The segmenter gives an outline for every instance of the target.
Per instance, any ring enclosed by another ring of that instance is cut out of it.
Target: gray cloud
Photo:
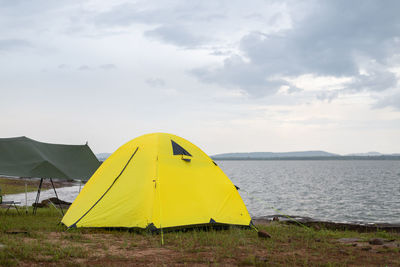
[[[229,57],[220,67],[197,69],[192,72],[198,79],[204,82],[215,83],[227,87],[231,87],[233,83],[252,94],[259,90],[266,94],[276,91],[276,87],[283,85],[284,81],[268,81],[268,77],[283,76],[289,76],[294,77],[305,74],[340,77],[354,77],[354,81],[348,84],[346,89],[350,91],[365,90],[382,91],[393,87],[397,81],[395,75],[388,70],[393,55],[400,53],[400,48],[396,41],[400,36],[400,17],[397,12],[400,8],[400,2],[393,1],[382,3],[378,1],[324,1],[315,4],[311,13],[304,18],[298,19],[293,15],[293,28],[273,34],[265,34],[261,32],[254,32],[247,34],[241,39],[239,47],[241,56],[236,55]],[[360,74],[360,57],[375,62],[382,68],[380,70],[372,69],[366,74]]]
[[[225,56],[225,57],[233,54],[232,53],[231,51],[222,51],[218,49],[215,50],[210,52],[210,55],[219,56]]]
[[[112,64],[104,64],[100,66],[100,69],[107,70],[114,70],[118,67],[116,65]]]
[[[66,64],[60,64],[58,67],[58,69],[67,69],[70,67]]]
[[[23,48],[27,48],[33,46],[28,41],[20,39],[0,39],[0,51],[12,50],[17,49]]]
[[[172,26],[162,26],[150,31],[145,31],[145,36],[158,39],[163,41],[169,43],[179,46],[190,47],[195,47],[201,45],[207,41],[207,38],[200,36],[191,34],[191,30],[188,30],[181,26],[174,25]]]
[[[362,74],[355,76],[354,81],[348,84],[347,83],[348,90],[363,91],[361,90],[370,91],[383,91],[387,89],[394,88],[398,81],[397,77],[394,73],[384,69],[371,73],[367,74]]]
[[[400,91],[396,93],[382,98],[377,101],[373,107],[375,108],[379,108],[390,107],[400,110]]]
[[[250,27],[254,27],[252,24],[262,25],[264,29],[270,27],[267,23],[271,21],[280,21],[277,16],[285,4],[275,0],[265,1],[254,0],[252,8],[240,2],[212,1],[205,1],[195,2],[189,1],[175,0],[173,1],[167,1],[124,3],[117,5],[110,9],[96,16],[93,21],[99,27],[103,27],[109,29],[127,28],[133,25],[142,25],[151,26],[153,29],[145,31],[145,36],[151,38],[167,43],[187,48],[196,48],[205,44],[212,44],[230,41],[231,35],[240,32],[249,25]],[[253,13],[258,9],[263,10],[261,18],[263,18],[267,21],[262,22],[259,15]]]
[[[152,87],[164,87],[165,85],[165,81],[163,79],[159,78],[150,78],[146,80],[146,83]]]
[[[135,23],[157,24],[166,22],[165,18],[170,13],[166,12],[162,15],[158,9],[150,9],[141,10],[140,7],[133,3],[122,3],[122,4],[115,6],[109,10],[102,13],[96,16],[94,20],[95,24],[99,26],[129,26]]]
[[[261,93],[275,93],[279,88],[279,86],[287,83],[283,81],[267,81],[267,77],[266,73],[255,65],[244,62],[243,58],[237,55],[235,55],[225,59],[223,68],[200,68],[194,69],[190,72],[202,81],[208,83],[216,83],[222,86],[233,88],[241,88],[252,94],[257,95]]]
[[[197,10],[197,12],[192,12],[193,4],[177,1],[179,2],[163,7],[161,2],[159,7],[155,7],[151,8],[142,6],[136,3],[124,3],[116,6],[110,10],[99,15],[95,19],[96,25],[103,27],[110,27],[121,26],[126,27],[135,24],[145,24],[157,26],[154,29],[145,31],[144,35],[149,38],[159,40],[163,42],[179,46],[192,48],[201,45],[210,39],[195,30],[199,25],[194,21],[201,19],[207,23],[224,18],[224,16],[216,13],[200,15],[198,14],[203,14],[202,10]]]
[[[186,1],[181,1],[161,1],[145,4],[126,2],[115,6],[109,10],[97,15],[94,21],[98,26],[128,26],[137,23],[156,25],[167,25],[165,26],[183,24],[187,25],[195,21],[210,21],[223,19],[226,17],[222,13],[210,12],[214,7],[221,6],[217,3],[194,3]]]
[[[87,65],[82,65],[77,69],[80,71],[88,71],[93,69]]]
[[[323,101],[327,101],[329,103],[331,102],[339,96],[339,91],[337,90],[333,91],[327,91],[318,93],[316,97],[320,100]]]

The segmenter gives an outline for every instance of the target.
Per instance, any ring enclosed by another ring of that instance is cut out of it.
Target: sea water
[[[400,223],[400,161],[380,160],[303,160],[249,161],[217,161],[217,163],[239,189],[241,195],[252,217],[260,217],[282,213],[291,216],[301,216],[324,220],[329,220],[339,222],[377,222]],[[74,186],[56,189],[60,199],[71,202],[75,199],[81,187],[78,184]],[[4,201],[10,200],[19,201],[25,206],[25,193],[5,196]],[[56,196],[53,190],[44,190],[40,196],[40,200]],[[28,197],[28,205],[32,205],[36,197],[36,192],[29,192]]]
[[[380,160],[291,160],[260,161],[217,161],[219,165],[230,178],[234,184],[240,187],[239,191],[251,215],[257,217],[282,213],[287,215],[311,217],[315,219],[328,220],[339,222],[377,222],[400,223],[400,161]]]

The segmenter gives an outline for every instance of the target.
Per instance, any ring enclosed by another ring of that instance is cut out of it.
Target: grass
[[[37,215],[28,214],[18,215],[13,209],[6,215],[0,209],[0,243],[6,247],[0,248],[0,266],[34,265],[67,266],[169,265],[207,265],[266,266],[400,266],[400,255],[398,247],[373,246],[368,250],[363,249],[369,245],[361,242],[355,246],[338,242],[338,238],[355,237],[367,241],[373,238],[395,239],[393,243],[400,242],[400,235],[396,233],[381,232],[369,233],[362,233],[347,231],[318,230],[276,222],[264,225],[258,225],[258,228],[271,234],[272,239],[265,239],[259,238],[254,230],[231,228],[227,230],[215,230],[203,231],[199,230],[172,232],[164,233],[164,246],[161,246],[161,236],[143,232],[121,230],[89,229],[75,229],[66,231],[65,227],[59,224],[61,218],[59,213],[53,208],[39,209]],[[9,234],[9,230],[23,230],[27,233]]]
[[[27,184],[27,191],[29,192],[36,191],[38,187],[39,183],[38,181],[28,180],[22,179],[18,179],[0,178],[0,183],[1,193],[2,195],[13,194],[21,193],[25,192],[25,181]]]

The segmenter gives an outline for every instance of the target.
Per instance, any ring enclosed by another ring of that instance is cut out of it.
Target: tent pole
[[[63,210],[61,205],[60,200],[58,197],[54,184],[52,178],[50,178],[51,183],[55,193],[56,197],[58,200],[59,207],[61,210],[61,212],[64,216]]]
[[[43,181],[43,178],[41,178],[39,185],[37,194],[35,202],[35,205],[33,209],[33,214],[36,214],[37,206],[39,200],[40,194],[41,189]]]

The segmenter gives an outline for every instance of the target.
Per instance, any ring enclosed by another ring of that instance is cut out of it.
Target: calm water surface
[[[221,161],[217,162],[233,183],[241,188],[240,193],[250,213],[254,217],[277,214],[273,207],[286,214],[297,216],[307,216],[317,219],[330,220],[340,222],[377,222],[400,223],[400,161],[379,160],[375,161],[365,160],[359,161],[355,160],[309,161],[302,160],[296,161]]]
[[[305,216],[317,219],[330,220],[340,222],[377,222],[400,223],[400,161],[357,161],[353,160],[345,161],[334,160],[330,161],[217,161],[218,164],[235,184],[241,188],[240,193],[251,215],[255,217],[278,214],[272,207],[276,208],[285,214],[296,216]],[[60,199],[72,202],[79,193],[80,185],[57,189]],[[5,195],[4,200],[20,201],[25,206],[25,194]],[[53,190],[47,190],[42,192],[40,200],[55,196]],[[27,205],[31,205],[36,197],[36,192],[28,193]]]

